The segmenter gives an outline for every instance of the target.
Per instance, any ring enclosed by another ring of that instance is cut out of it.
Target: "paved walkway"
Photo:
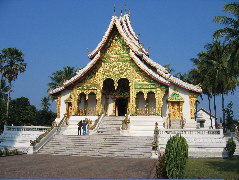
[[[0,178],[154,178],[155,170],[156,160],[147,159],[117,158],[103,158],[71,156],[64,156],[42,155],[18,155],[16,156],[0,157]]]

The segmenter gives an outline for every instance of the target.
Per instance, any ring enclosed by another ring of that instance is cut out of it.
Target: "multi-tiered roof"
[[[170,74],[165,67],[164,67],[150,59],[148,53],[144,48],[132,28],[130,20],[130,14],[126,14],[119,17],[114,15],[112,18],[108,28],[100,43],[98,45],[88,56],[91,60],[86,67],[78,71],[76,75],[69,80],[65,82],[62,86],[51,91],[50,92],[51,96],[59,93],[65,89],[81,79],[87,72],[89,72],[96,63],[100,58],[100,54],[102,49],[106,44],[109,38],[114,26],[115,26],[122,37],[131,50],[129,54],[132,59],[140,68],[143,71],[155,80],[167,86],[170,86],[170,84],[174,84],[183,88],[197,93],[202,93],[201,87],[190,84],[179,79]]]

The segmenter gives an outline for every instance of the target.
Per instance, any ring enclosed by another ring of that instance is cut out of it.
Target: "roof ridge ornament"
[[[114,4],[114,16],[116,16],[116,6]]]

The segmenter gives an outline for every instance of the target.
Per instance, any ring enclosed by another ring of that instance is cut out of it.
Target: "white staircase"
[[[173,136],[177,134],[178,133],[185,138],[187,142],[189,147],[188,152],[189,150],[189,157],[197,158],[206,157],[225,157],[228,155],[227,154],[224,148],[225,148],[226,144],[226,140],[223,135],[222,129],[166,129],[162,130],[163,129],[159,130],[159,137],[158,139],[160,152],[164,152],[166,147],[167,142],[171,136]]]
[[[82,120],[82,121],[86,119],[86,118],[92,121],[92,124],[94,124],[95,120],[99,117],[97,116],[71,116],[68,120],[68,126],[66,126],[62,127],[62,129],[61,133],[64,135],[78,135],[78,125],[77,125],[80,120]]]
[[[152,145],[153,137],[146,137],[120,136],[120,128],[124,117],[104,117],[103,121],[98,130],[96,134],[83,136],[73,135],[64,135],[64,132],[54,136],[38,153],[41,154],[69,155],[80,156],[105,157],[120,157],[143,158],[149,158],[151,155],[151,149]]]
[[[161,116],[130,116],[130,123],[129,134],[132,136],[151,136],[153,137],[155,126],[155,124],[157,121],[159,129],[160,128],[163,128],[163,120]]]

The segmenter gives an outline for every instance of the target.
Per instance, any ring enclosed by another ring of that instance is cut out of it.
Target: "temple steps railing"
[[[211,136],[209,137],[217,136],[223,138],[224,134],[223,136],[223,129],[159,129],[159,136],[161,137],[165,136],[168,137],[178,134],[182,134],[180,135],[192,137],[195,136],[195,137],[199,135],[202,136]]]
[[[103,120],[105,116],[104,112],[99,118],[97,123],[94,129],[90,131],[90,135],[97,133],[98,130],[100,126],[103,122]]]
[[[62,127],[65,122],[67,125],[67,114],[65,114],[60,122],[57,126],[53,126],[52,125],[51,130],[50,130],[41,135],[37,138],[36,137],[35,143],[32,143],[32,153],[35,152],[37,152],[53,138],[56,133],[60,133]],[[29,154],[31,154],[30,152]]]

